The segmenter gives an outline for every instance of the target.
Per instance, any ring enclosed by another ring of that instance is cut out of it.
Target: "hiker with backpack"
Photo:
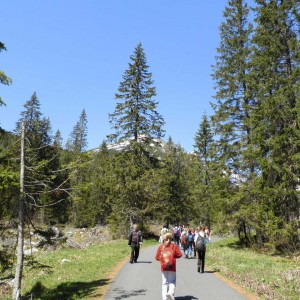
[[[133,262],[137,263],[137,260],[139,256],[140,245],[143,243],[143,240],[141,231],[138,231],[137,228],[137,224],[133,224],[131,233],[129,235],[128,241],[128,245],[131,246],[131,252],[130,261],[128,261],[132,264]]]
[[[187,236],[187,257],[189,260],[192,256],[193,249],[194,235],[191,230],[189,230]]]
[[[208,238],[204,230],[205,230],[205,226],[203,225],[201,225],[199,231],[199,232],[196,237],[195,246],[196,250],[198,254],[197,269],[198,272],[204,273],[205,260],[206,246],[207,242],[208,244]]]
[[[185,230],[184,228],[181,234],[180,241],[184,254],[186,257],[187,259],[188,257],[188,249],[187,238],[187,234]]]
[[[174,243],[179,246],[179,241],[181,233],[179,227],[176,225],[173,229],[173,231],[172,231]]]
[[[182,254],[178,246],[178,245],[172,243],[172,233],[166,233],[163,238],[164,243],[159,246],[156,253],[155,258],[158,261],[160,261],[162,276],[162,300],[174,300],[174,297],[176,285],[176,259],[182,257]]]

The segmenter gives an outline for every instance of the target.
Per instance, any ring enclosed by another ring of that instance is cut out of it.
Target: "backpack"
[[[195,249],[198,251],[204,251],[206,248],[205,242],[205,238],[200,235],[198,235],[195,245]]]
[[[182,245],[186,244],[187,240],[186,242],[186,234],[183,234],[181,238],[181,244],[184,244]]]
[[[188,242],[193,242],[194,241],[194,237],[193,234],[189,234],[188,237]]]
[[[162,227],[161,234],[162,235],[166,234],[169,230],[168,229],[164,227],[163,229]]]
[[[178,229],[179,228],[175,227],[173,233],[174,231],[174,236],[178,236]]]
[[[176,262],[174,256],[174,245],[172,244],[171,243],[169,247],[164,246],[161,252],[160,260],[161,262],[162,270],[168,271],[172,269]]]

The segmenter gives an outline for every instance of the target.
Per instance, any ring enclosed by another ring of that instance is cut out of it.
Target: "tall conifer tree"
[[[213,119],[216,130],[220,138],[221,153],[226,166],[236,171],[240,171],[241,152],[244,148],[246,143],[249,143],[250,135],[251,130],[248,123],[253,102],[247,78],[249,73],[249,61],[251,52],[250,45],[250,37],[252,30],[252,25],[248,22],[249,9],[245,0],[229,0],[224,12],[225,21],[220,25],[220,34],[221,40],[219,48],[217,50],[216,64],[214,68],[213,78],[216,83],[216,103],[212,103],[215,111]]]
[[[76,153],[80,153],[84,151],[86,149],[87,145],[87,117],[85,109],[82,110],[79,120],[75,125],[71,134],[68,148],[73,151]]]
[[[33,218],[38,217],[41,222],[52,220],[60,220],[65,219],[65,215],[61,217],[57,212],[65,214],[66,210],[58,209],[54,215],[54,210],[58,208],[52,205],[56,202],[66,198],[66,194],[58,186],[66,185],[62,183],[66,180],[66,174],[59,172],[60,164],[59,149],[52,144],[51,126],[49,118],[44,117],[41,111],[41,105],[36,93],[34,93],[24,105],[25,110],[21,114],[20,120],[16,125],[16,132],[20,134],[21,122],[24,122],[25,132],[25,160],[26,170],[25,174],[26,204],[28,204],[28,209],[29,215]],[[62,207],[67,205],[65,202],[58,206]],[[50,191],[57,191],[54,193]],[[36,210],[38,206],[40,209]]]
[[[26,138],[29,142],[31,148],[39,148],[42,146],[49,145],[51,142],[51,126],[49,118],[43,117],[40,107],[40,102],[37,96],[36,92],[34,92],[30,99],[24,104],[25,111],[21,112],[21,116],[20,120],[16,123],[16,132],[20,134],[21,126],[21,122],[24,121]]]
[[[251,113],[256,104],[255,99],[252,94],[249,76],[251,69],[251,56],[252,52],[251,37],[253,29],[251,24],[248,19],[250,10],[245,0],[229,0],[224,12],[224,21],[220,27],[220,34],[221,40],[216,59],[213,76],[216,83],[216,101],[213,105],[215,113],[213,117],[213,122],[218,138],[218,158],[219,169],[222,170],[223,176],[231,185],[229,192],[220,196],[225,205],[222,208],[229,219],[230,223],[239,228],[245,228],[245,224],[249,220],[245,217],[240,217],[240,207],[248,207],[254,201],[248,192],[246,195],[238,192],[242,186],[235,180],[238,178],[251,178],[254,171],[254,164],[248,151],[252,146],[252,128],[250,123]],[[226,186],[225,181],[220,177],[219,184]],[[250,179],[247,184],[251,183]]]
[[[261,179],[259,183],[262,200],[262,205],[265,209],[265,222],[274,224],[273,231],[266,227],[264,232],[278,232],[299,218],[299,194],[298,190],[300,174],[299,164],[300,141],[299,116],[299,74],[300,70],[299,29],[300,24],[299,1],[295,0],[256,0],[257,5],[256,12],[256,21],[257,25],[253,39],[255,46],[253,58],[253,86],[259,107],[254,111],[252,120],[253,134],[253,139],[256,145],[256,153]],[[290,232],[296,232],[292,228]],[[294,237],[294,233],[289,236]]]
[[[198,174],[193,191],[194,196],[195,200],[195,213],[200,220],[204,223],[210,225],[213,220],[213,207],[216,209],[217,206],[215,205],[217,197],[216,194],[217,187],[215,181],[215,177],[218,172],[216,168],[216,150],[213,131],[210,121],[206,114],[204,114],[198,130],[195,136],[195,141],[194,148],[197,155],[198,161],[197,167],[196,174]]]
[[[161,115],[156,111],[158,103],[154,98],[156,95],[156,90],[153,85],[152,74],[148,71],[149,67],[147,64],[146,56],[142,47],[141,43],[139,43],[130,59],[131,61],[128,68],[124,73],[122,82],[121,82],[115,97],[118,102],[113,113],[109,115],[111,125],[114,132],[108,136],[109,139],[117,142],[132,139],[137,143],[141,137],[145,141],[152,140],[156,138],[160,138],[164,135],[164,131],[162,128],[164,124],[164,121]]]
[[[55,134],[54,136],[54,140],[53,142],[54,146],[58,148],[58,149],[62,149],[62,146],[63,138],[62,138],[60,130],[58,129]]]
[[[196,134],[195,138],[195,142],[194,149],[195,147],[195,152],[198,156],[201,162],[201,164],[204,170],[204,181],[205,185],[208,185],[209,179],[209,171],[210,167],[209,164],[212,159],[214,153],[213,146],[214,139],[213,138],[213,133],[211,127],[210,121],[206,115],[204,115],[200,124],[200,127]]]

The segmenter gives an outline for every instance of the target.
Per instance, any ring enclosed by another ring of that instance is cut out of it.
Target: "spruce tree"
[[[295,235],[298,231],[293,227],[299,218],[299,198],[298,191],[300,174],[299,165],[300,140],[299,119],[299,74],[300,70],[299,29],[300,24],[299,1],[295,0],[284,1],[274,0],[257,0],[256,21],[257,25],[253,39],[255,46],[252,62],[253,63],[252,82],[258,105],[252,116],[253,138],[255,146],[260,179],[258,183],[261,205],[264,209],[263,220],[267,226],[263,226],[264,234],[270,238],[276,236],[275,241],[278,245],[278,240],[287,244],[295,244]],[[297,239],[299,246],[299,235]]]
[[[128,68],[124,73],[122,82],[121,82],[115,97],[118,102],[113,113],[108,116],[114,132],[108,136],[109,139],[116,142],[133,139],[137,143],[141,138],[146,142],[150,140],[161,138],[164,134],[164,130],[162,128],[164,124],[164,121],[162,117],[157,111],[158,102],[154,99],[156,95],[156,90],[153,84],[152,75],[149,71],[149,67],[147,64],[146,56],[142,47],[141,43],[139,43],[130,59],[131,61]]]
[[[212,167],[214,151],[213,148],[213,144],[214,140],[210,122],[206,114],[204,114],[198,130],[195,136],[195,143],[194,148],[199,162],[195,165],[199,168],[196,172],[197,176],[198,174],[195,184],[195,188],[193,189],[194,201],[195,213],[201,222],[210,225],[211,221],[211,208],[213,201],[213,192],[211,181],[213,174],[213,169]]]
[[[71,134],[69,144],[70,145],[66,146],[70,148],[67,150],[71,150],[76,153],[80,153],[84,151],[86,149],[87,145],[87,117],[85,109],[82,110],[79,120],[75,125]]]
[[[240,173],[241,152],[249,142],[251,134],[251,129],[248,124],[251,111],[254,105],[248,81],[248,76],[250,68],[249,63],[251,51],[250,38],[252,27],[248,20],[249,10],[245,0],[229,0],[224,12],[224,21],[220,27],[220,36],[221,40],[219,48],[217,50],[216,64],[214,67],[213,78],[216,83],[216,103],[212,104],[215,112],[213,119],[216,132],[219,137],[220,149],[225,165],[230,169]]]
[[[10,85],[12,82],[11,78],[8,77],[4,72],[0,70],[0,83],[6,85]],[[5,51],[6,51],[6,49],[5,45],[1,42],[0,43],[0,52]],[[0,98],[0,106],[3,105],[5,105],[5,103],[1,97]]]
[[[209,165],[213,157],[213,148],[214,138],[210,122],[205,113],[200,124],[200,127],[196,134],[195,139],[195,144],[194,146],[195,152],[199,158],[203,167],[204,171],[204,184],[208,186],[210,175],[210,165]]]
[[[216,64],[214,68],[213,78],[216,83],[216,103],[212,104],[214,110],[213,123],[218,139],[218,168],[223,175],[217,179],[218,185],[223,186],[222,190],[228,193],[220,193],[219,198],[223,203],[222,210],[227,218],[227,222],[233,225],[235,229],[240,228],[250,220],[240,216],[240,207],[250,207],[255,200],[250,193],[242,193],[240,188],[253,184],[252,178],[255,170],[255,160],[251,154],[251,150],[253,147],[252,134],[253,128],[250,121],[252,112],[256,106],[256,100],[253,94],[250,77],[252,67],[251,63],[252,53],[252,42],[251,38],[253,30],[252,25],[249,21],[249,8],[245,0],[229,0],[224,12],[224,21],[220,27],[220,34],[221,40],[216,59]],[[240,181],[242,177],[245,179],[242,186]],[[226,185],[226,179],[229,184],[231,185]]]
[[[39,148],[46,145],[50,144],[52,139],[51,134],[51,127],[50,120],[42,115],[40,106],[40,102],[37,96],[36,92],[34,92],[30,99],[24,105],[25,111],[21,112],[21,116],[20,120],[16,123],[16,132],[20,134],[21,122],[24,121],[25,127],[26,138],[29,142],[31,148]],[[42,152],[40,150],[40,155]]]
[[[41,111],[41,104],[35,92],[28,101],[24,105],[25,110],[21,113],[21,117],[16,126],[16,132],[20,134],[21,124],[24,121],[25,133],[25,163],[26,167],[25,178],[26,199],[27,211],[32,218],[38,218],[42,222],[57,221],[66,220],[66,211],[67,203],[62,200],[67,198],[67,195],[63,189],[67,189],[66,183],[68,174],[60,171],[60,160],[59,149],[52,144],[51,126],[49,118],[44,117]],[[60,203],[57,207],[53,204],[58,202]]]
[[[107,148],[106,142],[103,142],[100,146],[99,151],[94,154],[92,159],[91,176],[91,188],[90,197],[88,201],[89,206],[91,206],[93,214],[90,218],[93,217],[93,222],[99,224],[107,224],[107,219],[111,212],[111,191],[113,184],[111,181],[112,177],[111,163],[113,160]]]
[[[188,158],[182,147],[180,145],[176,145],[170,137],[165,147],[165,155],[162,162],[161,179],[160,187],[161,191],[160,206],[160,212],[158,212],[158,216],[162,218],[165,223],[178,224],[181,222],[185,223],[190,221],[192,214],[189,195],[188,170]]]
[[[62,149],[62,146],[63,138],[62,138],[60,130],[58,129],[55,134],[54,136],[54,140],[53,142],[54,146],[58,148],[58,149]]]

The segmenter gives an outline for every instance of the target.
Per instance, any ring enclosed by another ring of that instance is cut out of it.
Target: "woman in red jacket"
[[[176,259],[182,257],[182,254],[178,246],[172,243],[171,244],[172,238],[172,234],[170,233],[165,234],[163,239],[164,243],[159,246],[155,258],[156,260],[160,261],[161,265],[162,277],[162,300],[173,300],[174,298],[176,283]]]

